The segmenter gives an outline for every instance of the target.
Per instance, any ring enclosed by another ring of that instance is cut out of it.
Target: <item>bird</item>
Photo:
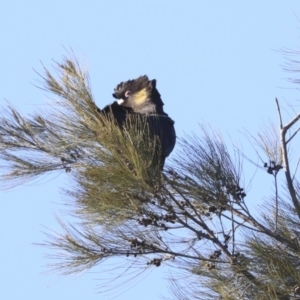
[[[152,138],[158,138],[159,142],[160,162],[160,168],[163,169],[166,157],[168,157],[175,147],[176,139],[176,134],[174,126],[174,122],[163,109],[164,104],[156,87],[156,79],[149,80],[148,75],[144,75],[137,78],[119,83],[114,89],[114,93],[111,95],[117,100],[101,109],[97,109],[100,113],[112,117],[120,127],[123,127],[128,117],[135,118],[145,118],[147,124]]]

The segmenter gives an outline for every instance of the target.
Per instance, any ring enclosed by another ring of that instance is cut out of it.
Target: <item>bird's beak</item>
[[[126,101],[124,99],[120,99],[116,101],[118,102],[117,103],[120,105],[121,105]]]

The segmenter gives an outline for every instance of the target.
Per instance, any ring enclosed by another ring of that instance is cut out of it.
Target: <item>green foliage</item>
[[[263,170],[274,183],[274,193],[261,209],[260,217],[253,215],[248,207],[252,197],[246,194],[243,184],[243,167],[241,151],[229,151],[221,136],[209,127],[202,126],[202,136],[187,136],[179,140],[180,149],[170,165],[161,171],[157,144],[159,140],[151,135],[145,119],[128,118],[123,128],[117,126],[110,115],[99,114],[90,89],[88,73],[81,68],[77,60],[65,58],[63,63],[56,63],[57,76],[53,75],[45,68],[41,86],[54,95],[46,112],[39,111],[28,117],[24,117],[14,108],[10,106],[2,110],[0,122],[0,156],[2,164],[2,181],[4,189],[55,171],[64,172],[71,180],[71,186],[64,189],[71,215],[76,217],[78,222],[71,224],[58,220],[62,228],[62,233],[46,232],[47,240],[42,245],[53,249],[54,269],[63,274],[77,273],[95,267],[112,258],[125,261],[125,269],[145,270],[166,265],[175,269],[170,278],[175,299],[299,299],[299,229],[299,184],[291,170],[287,145],[292,143],[297,131],[291,132],[293,125],[300,119],[299,114],[284,127],[279,105],[277,101],[281,127],[279,132],[273,127],[268,131],[258,134],[258,138],[251,136],[254,147],[258,146],[259,157],[266,157]],[[279,179],[286,185],[285,193],[280,193],[278,173],[285,176]]]

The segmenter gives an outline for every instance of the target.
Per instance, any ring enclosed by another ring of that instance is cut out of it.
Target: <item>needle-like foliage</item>
[[[55,171],[66,172],[72,183],[69,188],[64,187],[71,215],[76,217],[78,222],[70,223],[59,220],[62,229],[61,233],[46,231],[47,241],[41,244],[52,249],[54,261],[52,267],[63,275],[80,272],[103,265],[109,258],[121,263],[115,275],[120,275],[122,265],[129,273],[163,265],[170,266],[173,299],[281,299],[299,299],[299,260],[300,256],[299,235],[299,196],[300,190],[296,172],[298,164],[291,165],[288,147],[296,138],[297,130],[291,131],[299,119],[299,114],[284,126],[278,100],[277,104],[280,120],[280,128],[277,133],[275,127],[253,138],[253,145],[258,147],[257,153],[263,160],[260,170],[268,174],[275,188],[269,200],[264,200],[260,215],[254,215],[249,207],[252,195],[245,188],[242,180],[244,168],[240,151],[230,151],[221,136],[209,127],[201,126],[201,136],[188,135],[180,139],[178,152],[171,164],[161,171],[157,144],[159,140],[151,135],[144,117],[129,117],[122,128],[117,125],[110,114],[104,115],[99,113],[91,92],[88,74],[75,59],[64,58],[63,63],[55,63],[57,74],[53,74],[45,68],[42,77],[42,88],[53,94],[47,111],[38,111],[26,118],[10,105],[2,110],[0,122],[0,137],[1,179],[4,189]],[[281,174],[284,187],[281,191],[277,174]]]

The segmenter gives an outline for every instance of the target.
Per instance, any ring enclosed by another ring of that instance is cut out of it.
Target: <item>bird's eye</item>
[[[128,96],[129,98],[130,92],[130,91],[126,91],[125,94],[126,99]]]

